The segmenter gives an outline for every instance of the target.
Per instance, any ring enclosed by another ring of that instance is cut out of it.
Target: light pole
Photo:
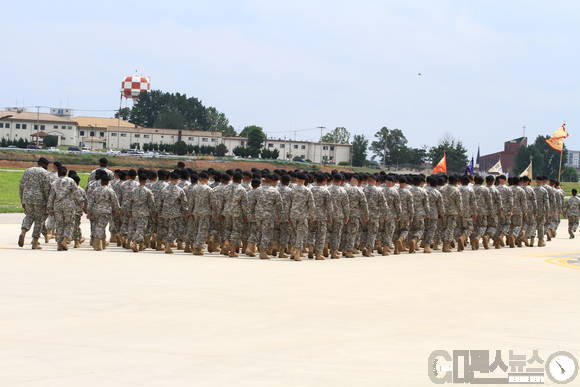
[[[320,138],[319,143],[321,144],[320,153],[320,162],[323,163],[323,146],[322,144],[323,130],[327,128],[326,127],[321,125],[316,128],[320,129]]]

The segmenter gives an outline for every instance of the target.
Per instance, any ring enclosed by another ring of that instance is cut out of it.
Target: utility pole
[[[323,130],[327,128],[326,127],[321,125],[316,128],[320,129],[320,138],[319,143],[321,144],[320,147],[320,162],[323,163],[323,149],[322,142]]]
[[[522,126],[523,132],[523,137],[527,136],[526,135],[526,126],[524,125]]]
[[[37,114],[36,129],[37,127],[36,145],[38,148],[39,144],[40,131],[39,116],[39,112],[40,106],[35,106],[37,110]]]

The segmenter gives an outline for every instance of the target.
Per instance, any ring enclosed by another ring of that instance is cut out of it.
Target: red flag
[[[442,159],[439,162],[433,169],[432,173],[434,174],[439,173],[447,173],[446,158],[446,153],[444,153],[444,155]]]

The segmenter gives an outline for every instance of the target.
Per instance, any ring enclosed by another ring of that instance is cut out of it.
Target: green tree
[[[128,120],[130,116],[131,112],[131,109],[127,107],[122,108],[114,114],[115,119],[120,117],[123,120]]]
[[[173,110],[169,110],[160,113],[153,124],[154,128],[179,129],[181,130],[185,128],[184,125],[184,118],[182,113],[178,111]]]
[[[209,126],[208,130],[215,132],[221,132],[225,136],[229,136],[231,137],[236,136],[236,132],[234,128],[230,125],[228,120],[224,113],[220,112],[214,107],[208,107],[206,110],[207,117],[209,122]]]
[[[187,152],[187,144],[183,141],[177,141],[174,145],[174,150],[175,154],[180,155],[185,155]]]
[[[565,145],[563,155],[549,147],[545,141],[550,136],[538,136],[532,145],[524,146],[519,148],[515,158],[514,166],[511,172],[516,175],[520,173],[529,165],[530,159],[533,161],[533,172],[534,176],[546,176],[550,178],[557,179],[560,165],[560,156],[562,156],[562,171],[564,168],[567,152]]]
[[[348,144],[350,139],[351,134],[346,128],[342,127],[336,127],[335,129],[321,137],[321,142],[333,143],[342,144]]]
[[[382,127],[375,135],[376,140],[371,143],[370,149],[373,153],[372,160],[378,157],[381,161],[383,165],[398,164],[406,163],[403,157],[407,150],[407,140],[401,129],[389,129],[386,127]]]
[[[52,147],[56,147],[58,144],[58,136],[53,135],[49,135],[43,138],[43,145],[47,148]]]
[[[367,156],[367,152],[368,142],[363,135],[354,135],[353,139],[351,151],[352,151],[352,166],[363,166],[366,160]]]
[[[240,157],[244,158],[247,156],[247,152],[246,148],[240,146],[236,146],[232,151],[234,155]]]
[[[570,166],[566,166],[562,168],[561,177],[561,181],[568,182],[578,182],[578,173],[576,169],[574,167]]]
[[[240,137],[247,137],[247,148],[249,148],[253,154],[257,155],[251,157],[257,157],[261,149],[266,138],[263,128],[255,125],[251,125],[245,127],[240,133]]]
[[[437,146],[430,148],[429,153],[429,157],[432,161],[432,166],[435,166],[446,153],[447,156],[447,168],[448,172],[462,173],[463,172],[468,161],[467,152],[461,141],[457,140],[449,136],[442,139]]]
[[[222,157],[226,155],[228,151],[228,150],[225,144],[221,143],[215,147],[214,154],[219,157]]]

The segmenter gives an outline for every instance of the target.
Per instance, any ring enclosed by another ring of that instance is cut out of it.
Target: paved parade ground
[[[170,255],[151,251],[136,253],[115,247],[99,253],[85,247],[58,253],[54,242],[39,251],[30,250],[30,233],[24,249],[16,246],[22,214],[0,214],[0,386],[162,386],[429,386],[428,357],[433,350],[493,350],[502,349],[504,362],[508,364],[508,350],[529,355],[537,348],[544,360],[555,351],[566,350],[580,358],[580,250],[577,239],[569,241],[563,220],[557,238],[544,247],[423,254],[302,262],[277,259],[266,261],[247,257],[231,258],[215,255],[200,257],[182,253]],[[85,235],[89,224],[83,223]]]

